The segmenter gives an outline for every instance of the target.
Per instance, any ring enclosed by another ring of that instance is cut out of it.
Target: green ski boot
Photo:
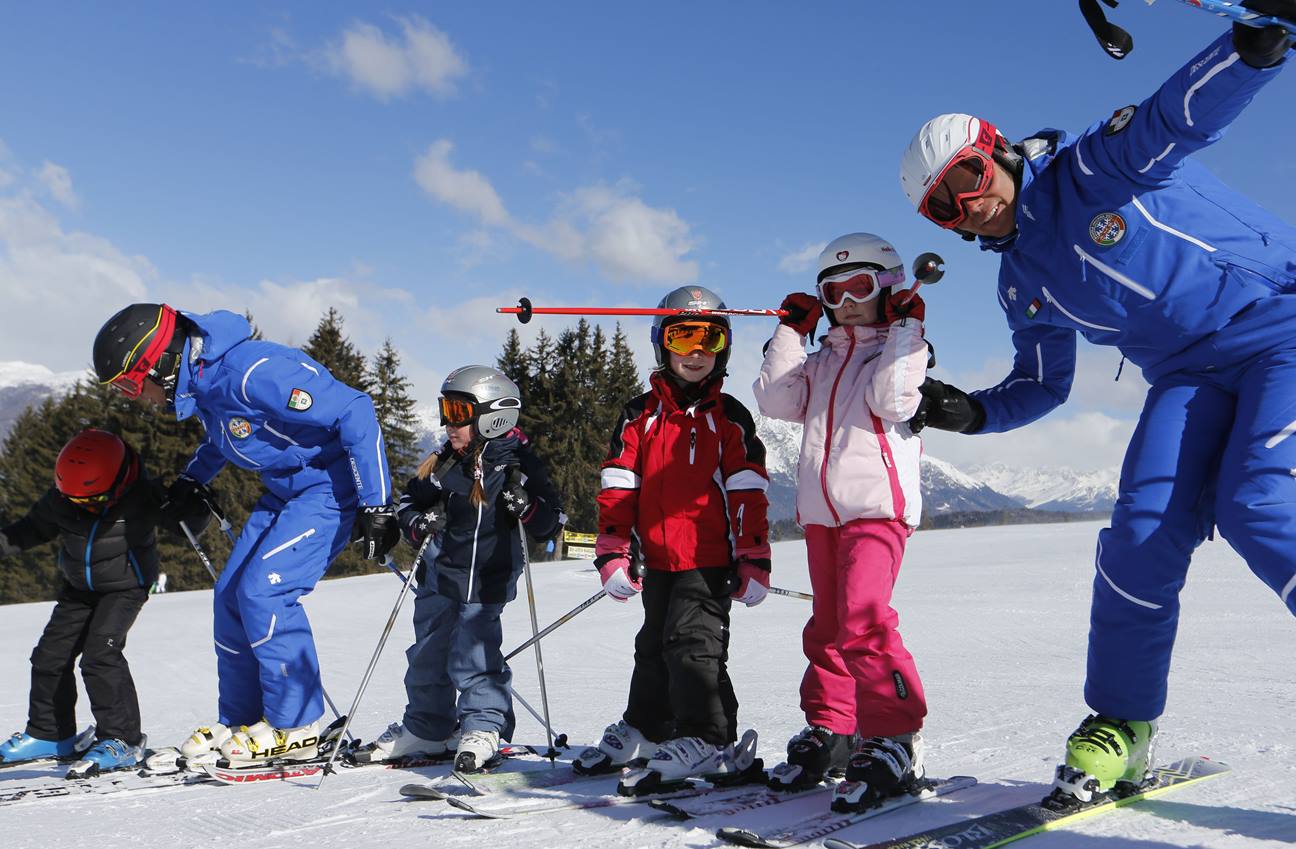
[[[1091,801],[1095,793],[1107,793],[1115,788],[1118,796],[1127,786],[1131,791],[1141,786],[1150,776],[1153,740],[1156,732],[1156,722],[1126,721],[1100,715],[1089,715],[1068,739],[1065,764],[1058,768],[1053,786],[1085,802]]]

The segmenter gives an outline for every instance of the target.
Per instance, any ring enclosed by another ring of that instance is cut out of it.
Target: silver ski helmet
[[[716,354],[716,366],[713,374],[722,375],[728,362],[732,340],[732,331],[728,315],[691,315],[684,313],[655,317],[651,331],[651,340],[656,363],[659,368],[667,364],[666,352],[664,346],[664,330],[672,324],[685,321],[704,321],[724,328],[727,343],[722,351]],[[680,287],[666,294],[658,304],[658,309],[699,310],[726,309],[726,305],[718,294],[702,286],[690,285]]]
[[[495,368],[479,365],[468,365],[449,373],[442,385],[439,406],[442,426],[473,424],[482,438],[491,439],[504,435],[517,426],[522,404],[518,387],[511,379]]]

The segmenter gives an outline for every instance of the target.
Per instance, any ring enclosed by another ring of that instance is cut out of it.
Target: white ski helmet
[[[519,390],[516,384],[502,372],[494,368],[480,365],[468,365],[455,370],[446,377],[441,387],[442,402],[441,407],[443,424],[447,423],[446,400],[467,400],[472,404],[471,421],[483,439],[492,439],[506,434],[517,425],[522,404]]]
[[[999,134],[994,126],[970,115],[959,113],[950,113],[937,116],[925,123],[912,140],[901,158],[900,181],[903,189],[916,210],[920,208],[936,177],[941,174],[959,152],[975,145],[983,130],[994,135],[989,141],[991,148],[995,146]]]
[[[887,241],[873,234],[858,232],[841,236],[828,243],[820,254],[816,284],[816,293],[826,310],[830,323],[836,324],[830,301],[836,301],[836,306],[841,306],[841,300],[825,297],[824,284],[826,279],[863,269],[869,271],[874,283],[872,289],[863,298],[850,294],[843,296],[858,302],[868,302],[880,296],[886,298],[891,287],[903,284],[906,280],[903,263],[894,247]]]

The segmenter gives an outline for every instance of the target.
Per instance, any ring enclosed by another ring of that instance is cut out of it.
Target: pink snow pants
[[[813,590],[812,617],[803,630],[803,648],[809,663],[801,685],[801,706],[808,722],[841,734],[859,733],[864,736],[892,736],[920,730],[927,711],[925,697],[914,661],[897,630],[898,614],[889,606],[909,531],[899,520],[859,519],[837,528],[818,525],[805,526],[810,578]]]

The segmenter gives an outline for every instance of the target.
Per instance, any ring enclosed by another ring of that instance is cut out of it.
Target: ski
[[[944,849],[955,846],[961,849],[989,849],[1040,833],[1069,825],[1081,819],[1105,813],[1142,800],[1155,797],[1184,786],[1227,773],[1229,766],[1201,757],[1183,759],[1154,769],[1152,782],[1139,791],[1119,797],[1105,796],[1088,803],[1076,803],[1063,809],[1056,809],[1043,803],[1034,803],[992,813],[966,821],[892,840],[870,844],[866,849]],[[831,839],[824,844],[832,849],[862,849],[846,841]]]
[[[282,763],[270,765],[260,765],[235,769],[209,765],[201,767],[203,773],[222,784],[243,784],[270,781],[282,781],[294,778],[310,777],[322,773],[327,765],[323,762],[307,761],[298,764]]]
[[[176,773],[164,775],[140,776],[126,770],[105,772],[94,779],[61,780],[0,790],[0,806],[38,800],[100,794],[108,794],[202,784],[209,784],[208,777],[191,773]]]
[[[652,808],[669,814],[677,819],[684,820],[712,816],[726,816],[780,804],[785,802],[830,792],[832,788],[826,785],[817,785],[798,790],[778,791],[767,788],[758,788],[722,798],[703,797],[674,800],[652,799],[649,804]]]
[[[467,774],[456,771],[451,775],[477,796],[486,796],[496,793],[525,789],[540,789],[563,786],[585,782],[605,780],[617,777],[619,771],[590,775],[575,772],[570,765],[565,764],[547,768],[520,770],[490,771]]]
[[[838,813],[826,810],[793,823],[762,834],[738,827],[722,827],[716,833],[717,837],[729,843],[742,846],[781,849],[801,844],[836,832],[868,819],[929,799],[971,787],[978,781],[972,776],[954,776],[946,779],[926,779],[915,789],[906,794],[890,798],[873,807],[857,813]]]

